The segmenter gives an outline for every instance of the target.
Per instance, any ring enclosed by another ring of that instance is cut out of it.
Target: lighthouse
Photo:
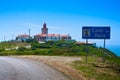
[[[44,23],[43,26],[44,27],[40,30],[42,30],[42,34],[48,34],[48,29],[46,25],[46,23]]]

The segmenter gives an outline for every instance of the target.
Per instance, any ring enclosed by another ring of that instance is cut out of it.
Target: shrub
[[[19,46],[18,51],[25,51],[27,49],[24,47],[20,47]]]
[[[53,53],[57,55],[60,55],[68,52],[67,49],[59,48],[51,48],[50,51],[50,53]]]
[[[33,55],[48,55],[48,51],[50,50],[47,49],[37,49],[33,51]]]
[[[0,52],[5,51],[5,49],[4,48],[0,48]]]

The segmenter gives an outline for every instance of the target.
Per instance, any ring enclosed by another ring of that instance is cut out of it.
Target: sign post
[[[104,49],[105,47],[106,39],[110,39],[110,27],[108,26],[96,26],[98,27],[90,26],[83,26],[82,29],[82,39],[86,39],[86,62],[87,62],[88,48],[87,47],[88,43],[88,39],[104,39]]]
[[[104,39],[104,48],[105,50],[106,43],[106,39]]]
[[[86,39],[86,62],[87,62],[88,50],[88,39]]]

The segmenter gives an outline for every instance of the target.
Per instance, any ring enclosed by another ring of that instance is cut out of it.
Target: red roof
[[[17,36],[19,38],[24,37],[28,37],[30,36],[26,34],[22,34]]]
[[[35,36],[59,36],[61,34],[38,34]]]
[[[68,37],[70,35],[66,34],[64,34],[60,36],[64,37]]]
[[[68,37],[68,35],[66,34],[62,35],[58,34],[38,34],[34,36],[41,36],[46,37],[44,36],[52,37],[50,36],[55,37],[60,37],[58,36],[63,37]]]

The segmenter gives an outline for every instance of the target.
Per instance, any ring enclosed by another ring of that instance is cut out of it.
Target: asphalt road
[[[38,63],[37,61],[33,61],[31,60],[18,58],[4,57],[0,57],[0,80],[69,80],[68,77],[67,77],[63,74],[57,70],[56,70],[53,68],[43,63]]]

